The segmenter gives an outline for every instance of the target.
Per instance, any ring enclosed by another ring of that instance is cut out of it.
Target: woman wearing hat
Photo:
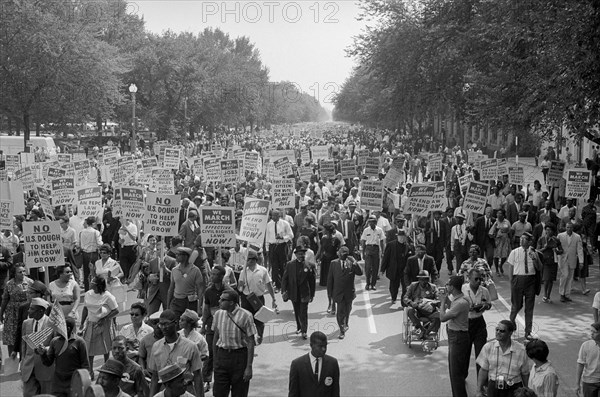
[[[14,348],[17,337],[18,315],[19,306],[27,300],[27,292],[28,288],[34,281],[25,275],[26,271],[24,264],[20,263],[15,266],[15,276],[7,282],[2,298],[2,304],[0,308],[0,322],[4,322],[4,328],[2,336],[3,343],[8,346],[8,352],[11,357],[16,358],[17,352]]]
[[[201,358],[203,361],[208,357],[209,351],[207,342],[203,335],[202,335],[196,330],[198,327],[199,317],[197,313],[191,310],[186,309],[180,318],[179,323],[180,328],[179,334],[184,337],[197,344],[201,355]]]

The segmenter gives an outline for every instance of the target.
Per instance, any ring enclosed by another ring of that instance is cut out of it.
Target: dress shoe
[[[339,338],[340,339],[344,339],[345,338],[345,334],[344,333],[340,333]]]
[[[565,296],[564,298],[566,302],[572,302],[572,299],[569,297]]]
[[[567,301],[564,295],[561,295],[560,298],[560,302],[564,302],[563,303],[567,302]]]
[[[376,287],[375,286],[371,286],[371,290],[376,290]]]
[[[298,334],[300,334],[302,331],[299,329],[297,329],[295,333]]]
[[[211,385],[210,387],[210,382],[205,382],[204,385],[204,392],[207,393],[210,389]]]
[[[302,337],[305,341],[307,338],[307,333],[302,333]]]

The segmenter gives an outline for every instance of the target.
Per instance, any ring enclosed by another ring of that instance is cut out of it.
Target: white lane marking
[[[509,315],[511,310],[511,306],[499,293],[498,295],[498,300],[505,306],[509,313]],[[521,326],[523,328],[525,327],[525,323],[523,317],[519,314],[517,314],[516,320]]]
[[[362,293],[363,295],[363,299],[365,303],[365,309],[366,311],[369,328],[369,332],[372,334],[376,334],[377,332],[375,323],[372,311],[371,309],[372,305],[371,305],[369,292],[366,289],[366,285],[362,280],[360,284],[363,291]]]

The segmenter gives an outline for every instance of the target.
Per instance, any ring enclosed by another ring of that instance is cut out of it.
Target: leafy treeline
[[[600,142],[600,136],[596,129],[600,116],[600,0],[432,0],[410,1],[364,0],[362,17],[377,21],[377,25],[358,37],[348,53],[360,62],[337,95],[334,118],[353,122],[380,123],[402,129],[417,123],[428,123],[437,115],[472,125],[487,125],[516,132],[533,131],[548,137],[563,124],[574,134]]]
[[[261,61],[259,52],[247,37],[231,38],[220,30],[207,29],[199,34],[166,32],[158,36],[145,30],[143,19],[130,10],[126,0],[74,0],[66,1],[2,0],[0,15],[0,115],[20,122],[27,135],[31,126],[51,123],[61,125],[95,120],[100,129],[102,120],[110,119],[130,121],[132,105],[128,88],[131,83],[137,84],[137,116],[152,130],[158,132],[159,137],[221,127],[252,127],[303,121],[316,121],[328,118],[325,111],[314,98],[297,91],[291,83],[270,83],[268,69]]]

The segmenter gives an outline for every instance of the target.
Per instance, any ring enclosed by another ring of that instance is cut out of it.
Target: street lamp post
[[[129,86],[129,91],[132,97],[132,138],[131,149],[132,155],[135,155],[137,146],[137,142],[136,125],[137,122],[136,117],[136,97],[137,87],[134,83]]]

